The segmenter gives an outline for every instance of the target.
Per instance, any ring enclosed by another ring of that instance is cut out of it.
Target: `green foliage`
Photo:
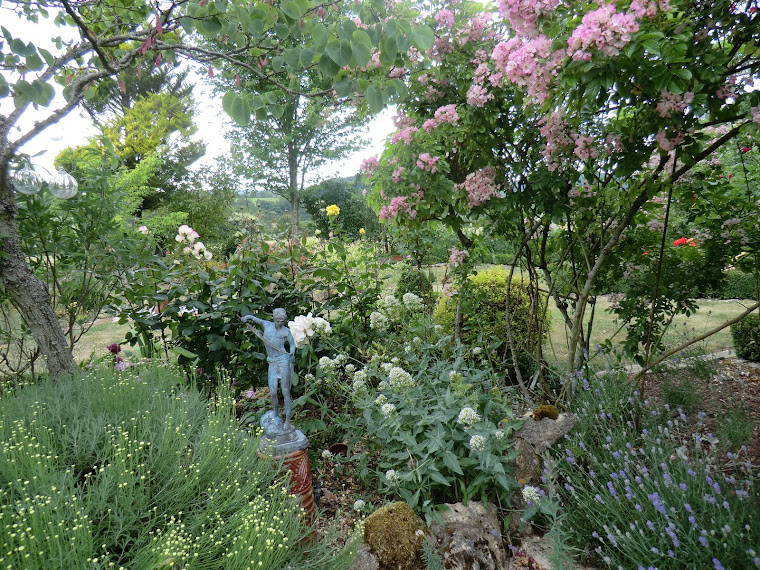
[[[679,381],[674,381],[671,374],[666,374],[661,384],[662,398],[663,402],[674,408],[680,408],[689,413],[693,412],[702,398],[698,390],[692,381],[686,376],[682,376]]]
[[[754,420],[750,412],[744,408],[732,408],[727,410],[716,427],[716,434],[719,439],[726,447],[732,451],[736,451],[742,446],[751,442],[754,431]]]
[[[433,287],[431,275],[422,271],[415,267],[406,263],[395,266],[399,273],[398,280],[396,284],[395,293],[397,298],[402,299],[404,294],[408,293],[412,293],[424,299],[432,299],[433,291]]]
[[[725,300],[734,299],[753,299],[757,298],[758,286],[758,281],[755,275],[734,269],[727,271],[721,284],[714,289],[706,291],[706,297]]]
[[[510,435],[521,423],[512,419],[509,394],[503,391],[495,374],[490,370],[468,365],[463,357],[464,349],[451,345],[449,337],[426,340],[417,336],[401,350],[394,350],[394,336],[389,334],[382,341],[388,352],[377,351],[365,369],[355,372],[352,387],[357,407],[361,413],[361,430],[370,454],[378,454],[378,468],[364,472],[364,476],[378,480],[381,491],[398,496],[431,519],[438,505],[448,502],[475,500],[494,500],[516,487],[508,462],[515,456]],[[423,317],[417,328],[413,321],[407,320],[406,333],[428,329]],[[502,428],[496,425],[502,420]]]
[[[210,404],[195,391],[182,388],[182,376],[176,369],[144,364],[122,372],[100,369],[55,382],[49,380],[0,398],[0,433],[3,449],[0,459],[0,539],[4,545],[0,558],[7,567],[67,569],[89,567],[159,568],[169,565],[240,569],[254,566],[264,568],[348,568],[355,544],[352,540],[341,552],[324,542],[306,540],[311,531],[301,517],[302,511],[273,464],[258,456],[258,440],[238,428],[229,394],[222,390],[217,401]]]
[[[760,315],[752,314],[747,316],[739,322],[734,324],[730,327],[732,339],[737,356],[741,358],[756,362],[760,362]]]
[[[376,215],[369,207],[366,200],[362,195],[362,187],[353,179],[331,179],[306,189],[303,194],[302,199],[305,210],[310,214],[320,232],[326,236],[330,230],[329,225],[329,219],[325,213],[325,207],[334,204],[340,207],[340,223],[343,230],[351,238],[358,239],[362,235],[371,239],[377,239],[380,234],[380,225]],[[365,230],[365,234],[359,234],[361,229]]]
[[[760,540],[760,514],[756,507],[757,491],[751,465],[732,454],[733,461],[718,460],[715,449],[706,443],[714,438],[699,416],[687,416],[684,410],[652,407],[648,401],[642,402],[631,384],[623,377],[606,376],[587,382],[571,404],[571,411],[579,416],[578,424],[553,456],[556,463],[554,482],[564,505],[573,505],[565,511],[564,528],[572,545],[587,551],[596,551],[598,558],[607,567],[705,568],[710,567],[742,568],[751,566],[754,553],[747,548]]]
[[[502,359],[510,358],[508,342],[508,326],[510,326],[517,351],[533,355],[547,329],[548,319],[544,311],[547,299],[543,296],[540,303],[535,303],[532,298],[531,283],[519,277],[512,277],[511,285],[507,286],[508,268],[495,266],[468,277],[466,286],[457,295],[464,295],[463,304],[462,343],[469,345],[477,345],[488,351],[498,350]],[[435,321],[442,325],[445,333],[452,334],[454,330],[457,298],[441,295],[434,310]]]

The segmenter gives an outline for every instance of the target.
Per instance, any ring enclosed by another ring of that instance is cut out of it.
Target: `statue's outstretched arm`
[[[269,322],[265,320],[252,315],[246,315],[242,317],[241,316],[241,321],[245,323],[249,322],[253,322],[262,326]]]

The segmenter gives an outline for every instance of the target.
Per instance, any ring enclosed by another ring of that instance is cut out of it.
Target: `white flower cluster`
[[[480,421],[481,417],[475,410],[470,407],[465,407],[460,410],[458,415],[457,422],[458,424],[468,426],[468,427]]]
[[[402,300],[403,304],[408,311],[417,312],[424,310],[424,303],[422,299],[417,295],[413,293],[409,292],[403,295]]]
[[[478,451],[484,450],[486,446],[486,440],[483,436],[475,434],[471,437],[469,443],[471,449]]]
[[[401,302],[394,296],[389,294],[381,298],[380,303],[381,308],[387,317],[394,322],[398,322],[402,319],[404,307]]]
[[[182,251],[186,255],[192,255],[197,259],[205,258],[203,259],[208,260],[212,259],[212,254],[206,248],[203,242],[197,241],[196,240],[200,235],[188,225],[182,225],[178,228],[178,232],[174,240],[181,244],[186,244]]]
[[[311,337],[317,333],[324,334],[329,334],[332,330],[329,322],[321,317],[315,317],[309,312],[306,316],[302,315],[296,316],[293,320],[288,322],[288,326],[295,341],[298,348],[309,343]]]
[[[379,394],[375,400],[375,404],[379,406],[382,406],[386,401],[387,403],[387,397],[383,394]]]
[[[395,366],[390,369],[389,373],[389,382],[391,387],[396,388],[402,388],[414,386],[414,381],[411,375],[401,367]]]
[[[337,368],[339,364],[337,358],[334,360],[326,356],[324,356],[319,359],[318,364],[319,368],[326,372],[334,372]]]
[[[191,314],[192,316],[196,316],[200,313],[196,307],[190,308],[184,305],[181,305],[177,313],[177,316],[181,316],[185,314]]]
[[[504,438],[505,434],[502,430],[498,430],[494,432],[494,437],[498,440],[500,440]]]
[[[353,376],[353,380],[352,389],[354,393],[362,392],[366,389],[366,385],[367,375],[366,371],[362,369],[355,372]]]
[[[381,407],[381,411],[385,417],[389,417],[393,415],[395,413],[396,409],[395,405],[392,403],[384,403]]]
[[[385,474],[386,478],[391,485],[397,485],[401,482],[401,477],[396,470],[392,469],[388,469]]]
[[[538,503],[541,499],[541,492],[538,488],[528,485],[522,488],[522,495],[524,500],[529,503]]]
[[[388,318],[384,314],[377,311],[373,311],[370,315],[370,328],[377,331],[381,333],[386,331],[390,322]]]
[[[361,511],[365,508],[366,504],[365,500],[359,499],[354,502],[353,506],[353,510],[356,511]]]
[[[328,460],[332,459],[333,455],[332,452],[327,449],[324,449],[321,454],[321,457],[326,460]]]

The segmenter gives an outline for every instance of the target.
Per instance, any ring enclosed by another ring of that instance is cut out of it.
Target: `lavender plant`
[[[632,386],[619,378],[597,378],[592,384],[587,381],[573,403],[573,411],[580,416],[578,428],[569,435],[556,455],[556,476],[573,542],[594,551],[602,563],[611,568],[760,568],[760,557],[751,547],[760,543],[760,513],[757,508],[757,479],[751,465],[744,460],[741,452],[718,457],[715,436],[705,432],[701,414],[689,417],[681,408],[655,407],[646,400],[642,402]]]

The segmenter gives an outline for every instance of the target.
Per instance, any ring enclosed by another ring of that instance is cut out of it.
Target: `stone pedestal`
[[[312,524],[316,517],[313,493],[313,485],[308,454],[309,441],[301,431],[294,429],[285,432],[268,429],[265,425],[265,432],[260,441],[258,453],[260,457],[268,458],[276,462],[282,461],[283,465],[291,472],[290,491],[298,497],[305,512],[307,523]],[[263,426],[265,421],[261,420]]]

